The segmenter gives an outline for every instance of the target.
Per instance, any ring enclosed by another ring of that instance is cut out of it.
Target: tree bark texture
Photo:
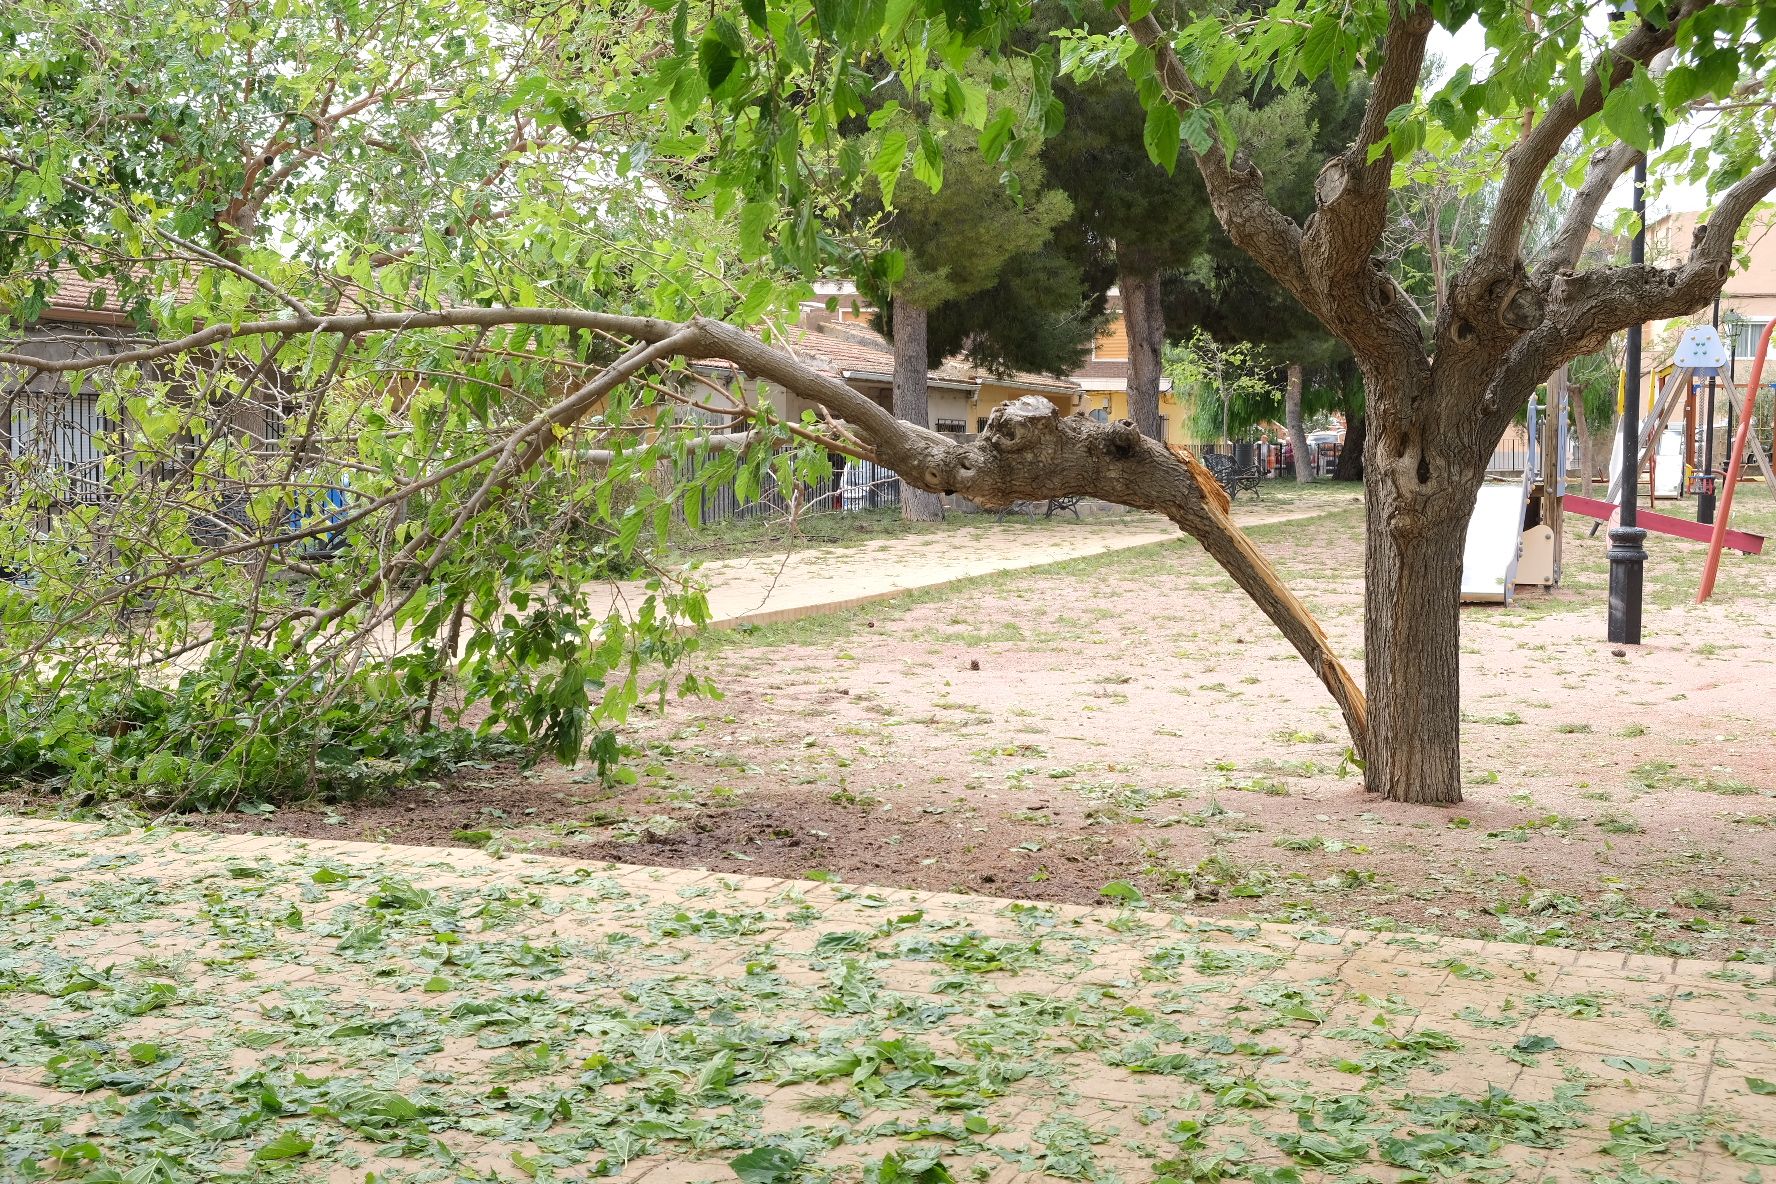
[[[1288,368],[1285,395],[1285,420],[1292,451],[1296,480],[1303,484],[1310,483],[1314,478],[1313,466],[1309,455],[1302,408],[1304,373],[1302,365],[1292,363]]]
[[[928,310],[898,301],[894,309],[893,355],[894,359],[893,412],[896,418],[929,428],[929,359],[927,341]],[[936,494],[911,484],[903,477],[900,484],[900,500],[903,519],[911,521],[940,521],[943,516],[942,499]]]
[[[1366,475],[1365,600],[1365,683],[1371,706],[1372,750],[1365,773],[1366,788],[1394,801],[1444,805],[1461,801],[1459,620],[1462,559],[1470,517],[1496,439],[1503,430],[1476,416],[1461,416],[1449,395],[1468,383],[1491,378],[1487,359],[1475,358],[1473,368],[1389,370],[1365,366],[1367,427],[1363,448]],[[1520,407],[1535,388],[1496,392]]]
[[[1118,283],[1122,299],[1129,354],[1127,397],[1130,418],[1144,436],[1158,441],[1161,437],[1159,402],[1165,329],[1159,274],[1156,269],[1119,250],[1118,257],[1119,270]]]

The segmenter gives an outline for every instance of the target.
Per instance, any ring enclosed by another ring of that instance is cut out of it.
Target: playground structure
[[[1568,428],[1565,387],[1557,383],[1548,387],[1548,406],[1533,396],[1527,407],[1526,431],[1528,448],[1520,475],[1492,480],[1491,476],[1479,491],[1464,547],[1461,589],[1462,602],[1511,604],[1518,586],[1554,587],[1559,583],[1562,555]]]
[[[1560,582],[1566,512],[1596,519],[1592,532],[1618,516],[1624,480],[1619,449],[1614,449],[1608,498],[1599,500],[1567,492],[1568,419],[1566,386],[1551,382],[1545,401],[1532,397],[1527,410],[1527,450],[1521,474],[1490,477],[1478,494],[1464,549],[1461,589],[1462,602],[1512,604],[1517,587],[1553,588]],[[1748,378],[1742,385],[1718,374],[1728,355],[1717,331],[1705,325],[1686,330],[1670,365],[1658,374],[1659,385],[1637,439],[1636,491],[1645,472],[1650,502],[1683,495],[1695,464],[1698,380],[1712,376],[1740,425],[1729,452],[1725,491],[1713,526],[1644,509],[1637,512],[1638,525],[1646,531],[1711,544],[1699,602],[1710,592],[1721,549],[1729,547],[1747,554],[1762,553],[1763,536],[1728,528],[1733,489],[1739,481],[1747,449],[1759,465],[1766,487],[1776,498],[1776,471],[1752,428],[1755,399],[1771,334],[1766,329]],[[1681,408],[1683,429],[1671,427]]]

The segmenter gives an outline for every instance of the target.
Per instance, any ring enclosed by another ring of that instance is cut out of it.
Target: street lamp
[[[1618,525],[1610,530],[1608,638],[1611,643],[1637,645],[1641,643],[1646,531],[1637,527],[1637,509],[1639,462],[1639,417],[1641,390],[1642,323],[1638,321],[1629,328],[1625,361],[1625,384],[1621,430],[1622,478]],[[1633,183],[1633,209],[1636,226],[1630,257],[1631,266],[1643,266],[1645,259],[1645,212],[1646,158],[1643,152],[1636,160]]]
[[[1704,433],[1704,456],[1697,495],[1697,523],[1712,524],[1714,520],[1716,474],[1713,469],[1715,401],[1718,370],[1710,370],[1707,382]],[[1718,291],[1713,302],[1711,322],[1718,333],[1721,322],[1720,296]],[[1693,440],[1686,443],[1686,449],[1693,446]]]

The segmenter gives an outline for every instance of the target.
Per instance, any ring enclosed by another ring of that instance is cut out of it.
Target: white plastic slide
[[[1656,495],[1660,497],[1676,497],[1681,495],[1684,466],[1682,432],[1680,428],[1672,427],[1665,430],[1661,435],[1658,446],[1655,471]]]
[[[1487,483],[1480,489],[1465,541],[1461,582],[1461,601],[1466,602],[1510,603],[1514,590],[1524,527],[1524,514],[1527,498],[1523,482]]]

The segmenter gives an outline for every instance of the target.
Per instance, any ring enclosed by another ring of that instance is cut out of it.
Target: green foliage
[[[1164,360],[1165,371],[1173,385],[1173,398],[1186,404],[1188,439],[1196,441],[1227,441],[1247,438],[1258,424],[1281,420],[1284,392],[1275,384],[1276,368],[1266,350],[1241,341],[1224,347],[1199,330],[1186,344],[1168,347]]]
[[[57,687],[49,680],[29,686],[29,699],[13,699],[0,717],[0,776],[22,779],[84,798],[125,798],[158,809],[224,809],[246,802],[317,794],[328,797],[356,796],[445,769],[474,752],[472,733],[459,730],[423,732],[416,724],[425,700],[402,690],[415,669],[398,659],[385,671],[366,672],[343,682],[326,678],[310,661],[220,644],[168,687],[149,685],[118,672]]]

